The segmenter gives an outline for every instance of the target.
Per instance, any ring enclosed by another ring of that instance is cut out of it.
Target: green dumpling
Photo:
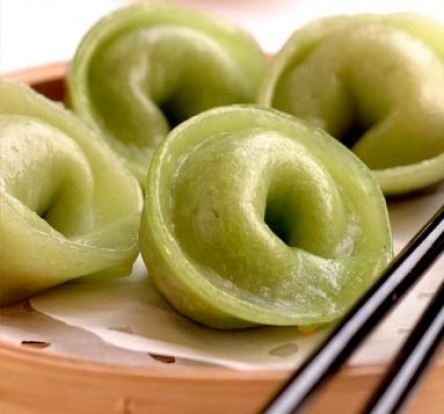
[[[152,151],[165,136],[171,128],[189,117],[209,108],[236,103],[254,102],[258,85],[265,69],[266,60],[256,41],[247,33],[238,27],[209,15],[176,5],[155,2],[147,4],[137,4],[120,9],[99,21],[86,35],[79,46],[70,66],[67,82],[70,104],[75,112],[90,124],[101,130],[108,143],[123,159],[126,165],[142,184],[144,180]]]
[[[295,32],[273,60],[261,86],[258,102],[301,117],[322,128],[351,148],[371,169],[386,194],[404,193],[433,184],[444,178],[444,48],[442,40],[444,36],[444,26],[426,17],[407,14],[339,16],[318,20]]]
[[[218,328],[237,328],[261,324],[311,326],[330,322],[342,316],[362,293],[373,283],[392,257],[392,242],[385,200],[376,181],[366,166],[345,147],[322,130],[277,111],[247,106],[234,105],[204,112],[186,121],[171,131],[155,152],[147,175],[145,201],[140,230],[140,248],[151,278],[163,294],[180,312],[201,323]]]
[[[0,305],[8,305],[63,282],[85,276],[115,276],[129,274],[138,252],[138,234],[140,215],[143,201],[138,183],[126,170],[111,150],[76,118],[61,106],[46,99],[26,86],[0,80]]]

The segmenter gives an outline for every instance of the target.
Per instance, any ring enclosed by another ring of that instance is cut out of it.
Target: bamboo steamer
[[[141,368],[93,362],[11,344],[0,342],[0,413],[5,414],[49,413],[78,414],[200,413],[256,413],[285,381],[291,371],[238,371],[221,368],[200,368],[181,367],[164,369],[160,367]],[[330,413],[334,410],[341,413],[357,413],[387,367],[381,366],[369,366],[349,367],[345,366],[317,396],[309,412],[317,414]],[[444,353],[439,354],[408,407],[407,413],[441,414],[444,410]],[[64,92],[64,77],[68,66],[64,63],[55,63],[4,75],[3,77],[28,84],[51,99],[62,100]]]

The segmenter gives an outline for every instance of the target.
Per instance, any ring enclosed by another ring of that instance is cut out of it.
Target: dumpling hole
[[[296,209],[292,200],[292,191],[282,191],[280,192],[273,192],[269,194],[267,201],[264,220],[273,233],[284,243],[289,246],[296,247],[293,235],[295,226],[295,221],[297,216]]]
[[[289,239],[290,231],[287,221],[286,223],[286,218],[277,212],[268,205],[267,206],[265,217],[265,222],[274,234],[282,241],[289,246]]]
[[[160,108],[166,118],[169,125],[171,129],[178,125],[190,116],[180,112],[181,105],[180,107],[172,98],[160,105]]]
[[[365,125],[361,120],[355,117],[349,125],[344,130],[340,132],[339,136],[337,138],[348,148],[352,148],[366,132],[370,128]]]

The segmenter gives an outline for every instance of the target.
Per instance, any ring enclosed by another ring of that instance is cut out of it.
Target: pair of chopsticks
[[[263,414],[283,414],[299,412],[307,406],[314,394],[340,367],[377,325],[419,279],[422,275],[444,251],[444,204],[438,211],[398,255],[392,262],[375,285],[362,297],[338,325],[319,349],[294,373],[286,384],[263,410]],[[389,368],[386,375],[363,409],[363,413],[382,414],[398,412],[403,406],[421,377],[444,336],[444,273],[440,286]]]

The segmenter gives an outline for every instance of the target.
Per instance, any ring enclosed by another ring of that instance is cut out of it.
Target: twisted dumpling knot
[[[230,328],[257,324],[296,325],[310,325],[328,322],[339,317],[369,285],[391,258],[391,239],[385,202],[376,183],[367,168],[344,147],[322,131],[281,113],[248,106],[232,106],[204,112],[175,128],[155,152],[147,177],[145,207],[140,231],[141,251],[153,280],[172,304],[182,312],[198,321],[212,326]]]
[[[239,28],[206,14],[170,4],[153,3],[130,6],[117,11],[98,22],[83,39],[73,59],[67,83],[71,105],[76,113],[88,122],[101,130],[110,146],[122,157],[126,165],[139,181],[143,182],[152,152],[172,127],[191,116],[209,108],[236,103],[251,102],[255,100],[258,85],[265,68],[265,58],[257,43],[250,35]]]
[[[297,31],[290,39],[274,59],[261,87],[259,102],[303,118],[323,128],[352,149],[373,171],[384,191],[388,194],[411,191],[436,182],[444,177],[444,49],[437,43],[444,35],[444,28],[431,20],[420,16],[408,14],[394,14],[384,16],[370,15],[342,16],[323,19]]]
[[[133,263],[138,253],[138,230],[142,198],[138,184],[126,171],[112,152],[89,130],[66,110],[57,104],[53,103],[24,86],[3,81],[0,84],[0,235],[0,305],[11,304],[43,290],[72,279],[94,275],[112,276],[129,274]]]

